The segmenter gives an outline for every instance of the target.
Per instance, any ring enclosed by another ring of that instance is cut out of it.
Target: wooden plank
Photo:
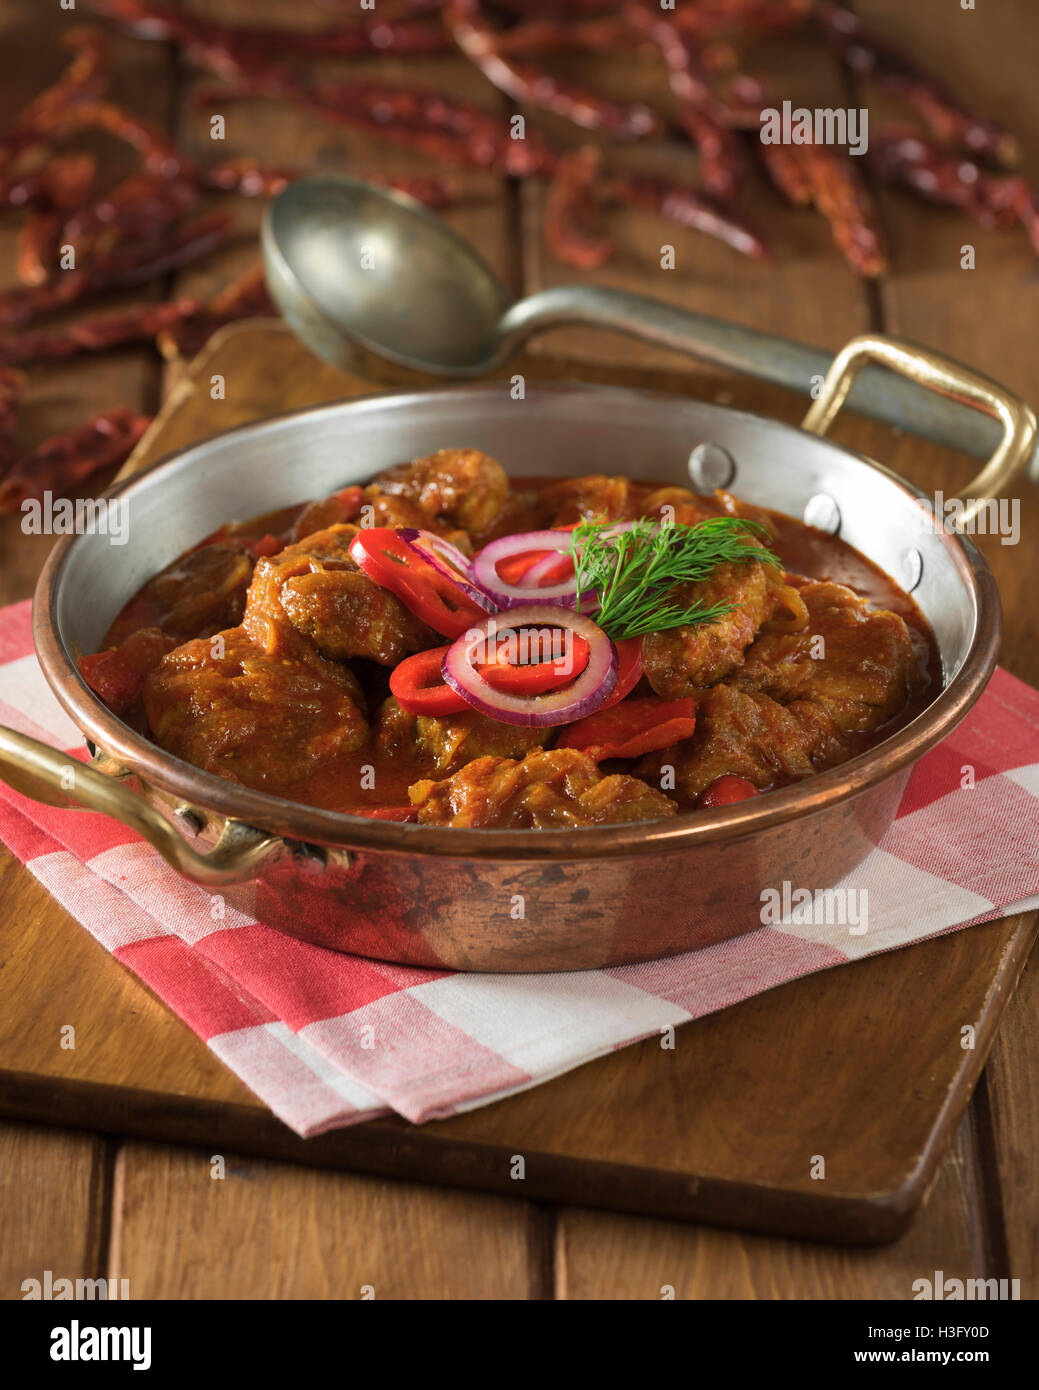
[[[1002,1214],[1001,1238],[1008,1264],[1005,1277],[1020,1278],[1022,1298],[1035,1298],[1039,1292],[1039,1164],[1035,1161],[1039,1137],[1039,1036],[1036,1025],[1039,1018],[1039,951],[1034,951],[1000,1030],[984,1075],[984,1108],[980,1123],[986,1178]]]
[[[0,1209],[2,1213],[3,1238],[0,1242],[0,1298],[7,1300],[23,1299],[30,1290],[23,1288],[23,1280],[43,1281],[48,1270],[54,1279],[103,1278],[108,1206],[106,1144],[99,1137],[59,1130],[3,1122],[0,1126]]]
[[[202,1151],[130,1143],[119,1150],[115,1175],[110,1273],[129,1277],[134,1298],[377,1299],[524,1299],[543,1296],[545,1285],[541,1215],[529,1203],[449,1192],[422,1186],[338,1175]]]
[[[556,1297],[562,1299],[811,1300],[914,1299],[914,1281],[933,1278],[935,1269],[957,1278],[991,1277],[980,1252],[972,1242],[972,1221],[966,1197],[969,1140],[962,1130],[953,1149],[947,1154],[921,1213],[906,1235],[893,1244],[871,1251],[839,1249],[831,1246],[774,1239],[566,1208],[556,1213]]]
[[[11,1075],[31,1073],[60,1086],[63,1081],[77,1083],[91,1076],[117,1086],[135,1085],[144,1073],[176,1075],[188,1089],[196,1088],[190,1077],[219,1103],[256,1103],[250,1092],[223,1066],[189,1029],[104,951],[54,899],[6,850],[0,851],[0,899],[5,907],[0,977],[0,1052]],[[51,1095],[43,1093],[34,1118],[51,1120],[58,1113]],[[61,1029],[70,1024],[75,1030],[75,1048],[61,1048]],[[124,1041],[134,1035],[147,1051],[135,1059]],[[77,1121],[89,1127],[92,1122],[87,1114]],[[155,1064],[142,1067],[147,1055]]]

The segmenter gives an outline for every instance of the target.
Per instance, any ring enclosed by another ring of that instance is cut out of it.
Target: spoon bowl
[[[394,380],[404,373],[472,378],[492,370],[501,356],[500,322],[511,301],[503,285],[479,255],[445,223],[408,195],[341,176],[308,178],[289,185],[270,205],[261,236],[271,296],[295,330],[325,357],[349,368],[363,367],[383,378],[392,367]]]

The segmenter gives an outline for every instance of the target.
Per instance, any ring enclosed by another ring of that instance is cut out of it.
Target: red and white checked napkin
[[[94,937],[157,994],[289,1127],[306,1137],[394,1110],[416,1123],[466,1110],[536,1084],[664,1028],[716,1011],[794,978],[1039,904],[1039,692],[999,670],[981,701],[952,735],[916,766],[892,828],[854,875],[849,888],[868,891],[868,931],[856,936],[845,926],[786,921],[684,956],[632,966],[548,975],[475,975],[374,963],[296,941],[231,908],[215,919],[207,891],[182,879],[136,834],[94,813],[56,810],[30,801],[0,783],[0,839]],[[32,651],[28,602],[0,610],[0,722],[81,757],[83,738],[50,693]]]

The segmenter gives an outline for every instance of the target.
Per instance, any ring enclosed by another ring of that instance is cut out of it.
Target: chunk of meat
[[[408,792],[421,824],[479,828],[562,828],[614,824],[676,815],[676,803],[636,778],[623,775],[602,776],[590,756],[573,749],[531,752],[519,761],[486,756],[475,759],[445,781],[417,781]]]
[[[599,475],[586,475],[579,477],[564,479],[545,488],[542,495],[547,525],[562,526],[585,520],[616,520],[629,519],[633,515],[632,484],[628,478]]]
[[[455,527],[465,531],[475,541],[490,531],[506,504],[509,491],[508,479],[500,464],[478,450],[469,448],[448,448],[384,471],[365,492],[365,501],[383,495],[411,502],[419,508],[426,520],[420,524],[428,528],[431,522]],[[414,524],[409,522],[378,522],[373,524]]]
[[[639,515],[654,519],[661,519],[679,525],[694,526],[714,515],[717,509],[706,499],[699,498],[689,490],[681,487],[671,486],[652,490],[639,503]]]
[[[865,600],[846,587],[829,581],[803,584],[799,592],[808,613],[808,623],[800,632],[764,632],[749,649],[733,683],[746,690],[758,691],[784,704],[806,699],[821,703],[839,728],[847,732],[869,732],[886,722],[904,706],[919,678],[915,654],[906,624],[897,613],[870,609]]]
[[[822,705],[812,700],[798,700],[786,707],[758,692],[745,691],[723,681],[704,694],[699,702],[696,730],[691,739],[643,759],[636,767],[638,775],[673,792],[681,804],[688,806],[716,779],[727,774],[743,777],[760,789],[805,778],[824,767],[843,761],[851,752],[842,732]]]
[[[389,527],[394,529],[411,528],[430,531],[443,537],[467,554],[472,553],[473,546],[468,532],[457,528],[428,514],[415,502],[406,497],[386,494],[376,485],[370,485],[363,490],[360,515],[362,524],[365,528]]]
[[[391,667],[410,654],[441,643],[442,639],[406,609],[398,598],[363,574],[350,555],[349,546],[359,528],[346,524],[333,526],[293,544],[271,558],[259,560],[247,596],[243,625],[253,640],[271,654],[292,654],[302,637],[323,656],[337,661],[359,656]]]
[[[362,747],[368,736],[360,688],[349,669],[310,652],[297,659],[265,652],[239,627],[209,638],[194,640],[169,653],[146,679],[142,698],[155,741],[167,751],[205,770],[256,789],[286,795],[342,755]]]
[[[353,522],[358,515],[362,502],[362,489],[358,484],[344,488],[329,496],[312,501],[305,506],[293,526],[292,539],[297,541],[335,525]]]
[[[646,635],[643,640],[643,670],[655,693],[671,700],[694,694],[731,674],[742,663],[744,651],[753,641],[758,629],[774,610],[776,585],[771,568],[756,560],[720,564],[706,580],[678,585],[669,593],[669,601],[680,605],[730,603],[733,608],[716,622],[682,626]]]
[[[723,489],[716,489],[714,493],[715,506],[719,515],[728,515],[752,522],[762,527],[769,539],[775,539],[777,533],[775,522],[767,510],[746,502]]]
[[[206,636],[239,623],[243,614],[246,594],[253,571],[253,559],[242,542],[229,540],[204,545],[179,558],[148,581],[117,619],[109,635],[111,644],[119,645],[135,631],[145,627],[158,627],[177,643],[199,636]]]
[[[544,747],[553,730],[520,726],[497,721],[472,711],[443,716],[415,715],[402,709],[394,697],[390,697],[381,706],[376,719],[376,749],[383,753],[416,754],[435,771],[446,772],[478,757],[522,758],[528,751]]]

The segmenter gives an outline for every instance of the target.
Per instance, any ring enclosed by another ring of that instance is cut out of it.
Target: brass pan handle
[[[193,849],[160,812],[124,784],[30,737],[0,725],[0,777],[14,789],[35,800],[60,808],[81,807],[105,814],[135,830],[157,850],[168,863],[191,880],[215,888],[253,879],[265,865],[290,852],[286,842],[238,821],[227,821],[214,847],[206,854]]]
[[[1029,406],[986,377],[953,360],[915,344],[885,335],[863,334],[851,340],[835,357],[821,386],[819,395],[801,422],[803,428],[822,437],[842,407],[860,370],[871,360],[919,384],[994,417],[1003,425],[1002,439],[986,464],[965,490],[970,501],[957,523],[960,528],[973,519],[988,500],[998,495],[1031,457],[1036,438],[1036,418]]]

